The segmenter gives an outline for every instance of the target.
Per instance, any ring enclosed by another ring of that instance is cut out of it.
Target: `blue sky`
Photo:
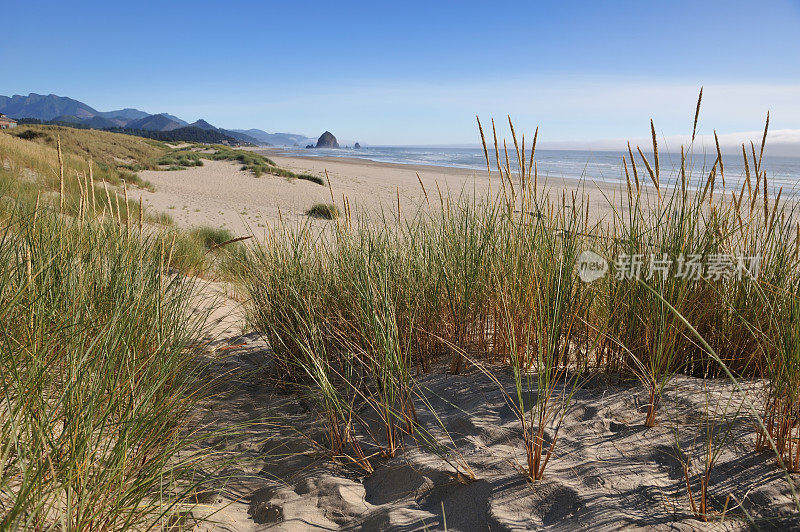
[[[800,129],[800,1],[736,2],[454,2],[179,2],[48,2],[5,0],[0,55],[0,94],[52,93],[74,97],[102,111],[131,106],[150,112],[170,112],[190,121],[201,117],[218,126],[318,134],[327,128],[343,139],[379,144],[456,144],[477,142],[474,116],[503,118],[509,113],[526,132],[539,125],[543,140],[580,141],[646,136],[653,116],[660,134],[668,137],[690,131],[697,90],[705,85],[702,128],[728,134],[759,129],[769,108],[774,129]]]

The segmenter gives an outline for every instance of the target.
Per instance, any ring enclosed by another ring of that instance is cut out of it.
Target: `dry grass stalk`
[[[769,110],[767,113],[765,125],[760,150],[758,162],[758,167],[760,172],[762,162],[768,129],[769,125],[770,115]]]
[[[126,209],[126,216],[125,221],[126,225],[130,228],[130,211],[128,191],[127,186],[127,182],[123,180],[124,201]],[[128,228],[128,233],[130,231]]]
[[[85,182],[84,178],[82,177],[80,173],[76,171],[75,175],[79,190],[80,198],[81,200],[85,200],[88,194],[88,190],[85,190],[84,184]]]
[[[538,137],[538,125],[535,130],[534,136],[531,148],[530,155],[528,163],[528,175],[530,178],[532,167],[535,165],[534,160],[536,148]],[[534,191],[536,190],[534,186]]]
[[[694,142],[696,135],[697,127],[699,116],[700,111],[703,92],[703,87],[701,86],[696,107],[696,110],[694,118],[693,127],[692,138],[692,142]]]
[[[634,175],[634,179],[636,187],[637,195],[640,193],[640,185],[637,168],[636,166],[635,159],[633,155],[631,147],[630,142],[628,142],[628,147],[629,155],[631,163],[631,168]]]
[[[520,173],[522,179],[521,183],[521,187],[524,188],[524,179],[523,172],[524,174],[525,165],[522,158],[519,145],[517,141],[517,137],[515,131],[510,115],[507,115],[507,117],[511,132],[516,154],[517,154],[518,162]],[[510,168],[508,164],[508,157],[506,153],[507,168],[509,176],[511,175]]]
[[[114,210],[110,195],[108,188],[107,183],[104,179],[103,182],[104,191],[106,196],[109,212],[112,218],[114,214]]]
[[[64,171],[64,166],[61,146],[60,133],[57,137],[57,150],[59,169],[59,180],[60,186],[59,190],[60,196],[60,211],[62,215],[64,213],[65,205],[65,194]]]
[[[631,203],[632,193],[632,186],[627,164],[625,156],[623,156],[622,159],[624,171],[626,178],[627,189],[629,198],[629,203]]]
[[[713,131],[714,136],[717,154],[717,160],[719,165],[719,169],[722,182],[723,189],[724,191],[725,185],[724,168],[724,164],[720,147],[716,130]]]
[[[418,172],[416,172],[416,176],[417,178],[424,195],[427,204],[430,206],[430,203],[427,191],[424,185]],[[486,147],[484,143],[484,151],[486,152]],[[488,161],[488,153],[486,153],[487,161]],[[490,172],[490,170],[488,170],[488,163],[487,164],[487,171]]]
[[[91,193],[92,208],[93,212],[96,212],[95,188],[94,180],[93,167],[93,161],[90,157],[88,165],[89,167],[89,181]]]
[[[760,164],[759,159],[756,154],[755,146],[753,142],[754,141],[750,141],[751,151],[753,165],[753,169],[757,182],[760,178]]]
[[[36,224],[39,214],[40,200],[41,192],[37,192],[33,213],[32,226],[32,232],[35,233],[36,228]]]
[[[336,204],[334,198],[334,194],[332,188],[332,183],[326,168],[324,171],[328,185],[331,200],[331,204],[334,205]]]
[[[173,254],[175,246],[176,240],[176,235],[173,235],[172,238],[165,266],[167,270],[169,270],[171,266]]]
[[[684,147],[682,144],[681,149],[680,176],[681,176],[681,192],[685,193],[687,189],[686,168],[686,159]]]
[[[399,191],[399,187],[400,186],[396,187],[396,205],[397,209],[398,219],[401,219],[401,208]]]
[[[479,117],[476,115],[477,120],[483,149],[487,166],[487,174],[491,175],[490,162],[484,133]],[[420,175],[417,174],[418,180]],[[426,200],[427,198],[427,192],[426,194]]]
[[[709,174],[704,188],[701,197],[701,202],[705,199],[708,193],[709,200],[709,204],[713,202],[713,197],[715,182],[716,174],[716,170],[718,163],[716,159]]]
[[[750,168],[744,142],[742,145],[742,153],[745,172],[745,182],[747,189],[748,193],[748,197],[751,198],[752,196],[752,190]]]
[[[660,200],[661,198],[661,193],[659,181],[648,161],[641,149],[641,148],[637,146],[638,152],[644,163],[653,184],[656,189],[658,194]]]
[[[502,172],[500,164],[499,146],[497,136],[495,124],[493,117],[492,119],[492,124],[493,136],[495,151],[495,156],[499,175],[502,182]]]
[[[655,178],[658,183],[655,188],[660,189],[660,167],[658,149],[657,140],[653,119],[650,120],[654,158],[655,174]]]
[[[507,180],[511,191],[512,197],[515,199],[517,195],[516,194],[511,174],[511,170],[507,144],[505,139],[503,140],[505,163],[505,177]]]
[[[116,192],[114,196],[116,204],[117,218],[118,226],[121,231],[122,225],[121,211],[119,195]]]

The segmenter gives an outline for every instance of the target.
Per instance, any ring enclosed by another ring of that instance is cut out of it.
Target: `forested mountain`
[[[129,129],[137,129],[153,131],[169,131],[183,127],[183,125],[176,121],[169,118],[163,114],[159,114],[157,115],[152,115],[126,123],[125,127]]]
[[[99,113],[95,109],[79,101],[65,97],[61,97],[51,94],[47,96],[31,93],[27,96],[15,95],[10,97],[6,96],[0,96],[0,112],[14,118],[34,118],[42,120],[52,120],[58,117],[69,115],[84,119],[91,118]]]

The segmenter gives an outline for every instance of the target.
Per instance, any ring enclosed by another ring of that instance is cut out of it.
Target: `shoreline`
[[[264,147],[257,148],[244,148],[274,159],[283,159],[301,161],[319,161],[333,163],[339,162],[348,164],[368,166],[372,166],[380,168],[401,168],[410,170],[433,171],[441,171],[456,175],[461,175],[470,173],[485,174],[485,170],[466,167],[423,164],[391,162],[385,161],[377,161],[363,157],[351,156],[342,157],[326,155],[320,156],[303,155],[288,153],[284,150],[278,148]]]

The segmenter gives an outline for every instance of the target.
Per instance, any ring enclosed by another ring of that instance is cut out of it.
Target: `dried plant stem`
[[[703,92],[703,87],[701,87],[698,97],[694,118],[692,136],[692,142],[694,142],[696,135],[697,127]]]
[[[96,212],[95,189],[94,179],[93,174],[93,161],[90,157],[88,165],[89,167],[89,182],[91,193],[91,197],[92,207],[93,213]]]
[[[659,181],[648,161],[641,149],[641,148],[637,146],[638,152],[644,163],[653,184],[657,192],[660,200],[661,197],[661,193]]]
[[[634,156],[633,155],[631,147],[630,142],[628,142],[628,147],[629,155],[631,163],[631,168],[634,175],[634,179],[636,187],[637,195],[640,193],[640,184]]]
[[[479,117],[476,115],[483,149],[486,163],[487,167],[487,174],[491,175],[490,163],[486,141],[484,133]],[[419,180],[419,176],[417,173],[418,178]],[[426,196],[427,199],[427,193]]]
[[[654,156],[655,178],[657,191],[660,188],[660,168],[657,139],[653,120],[651,119],[650,121],[652,140]]]
[[[57,137],[57,150],[59,169],[59,178],[60,186],[59,190],[60,196],[60,213],[63,214],[65,207],[65,191],[64,172],[64,168],[61,144],[60,137],[60,133]]]

